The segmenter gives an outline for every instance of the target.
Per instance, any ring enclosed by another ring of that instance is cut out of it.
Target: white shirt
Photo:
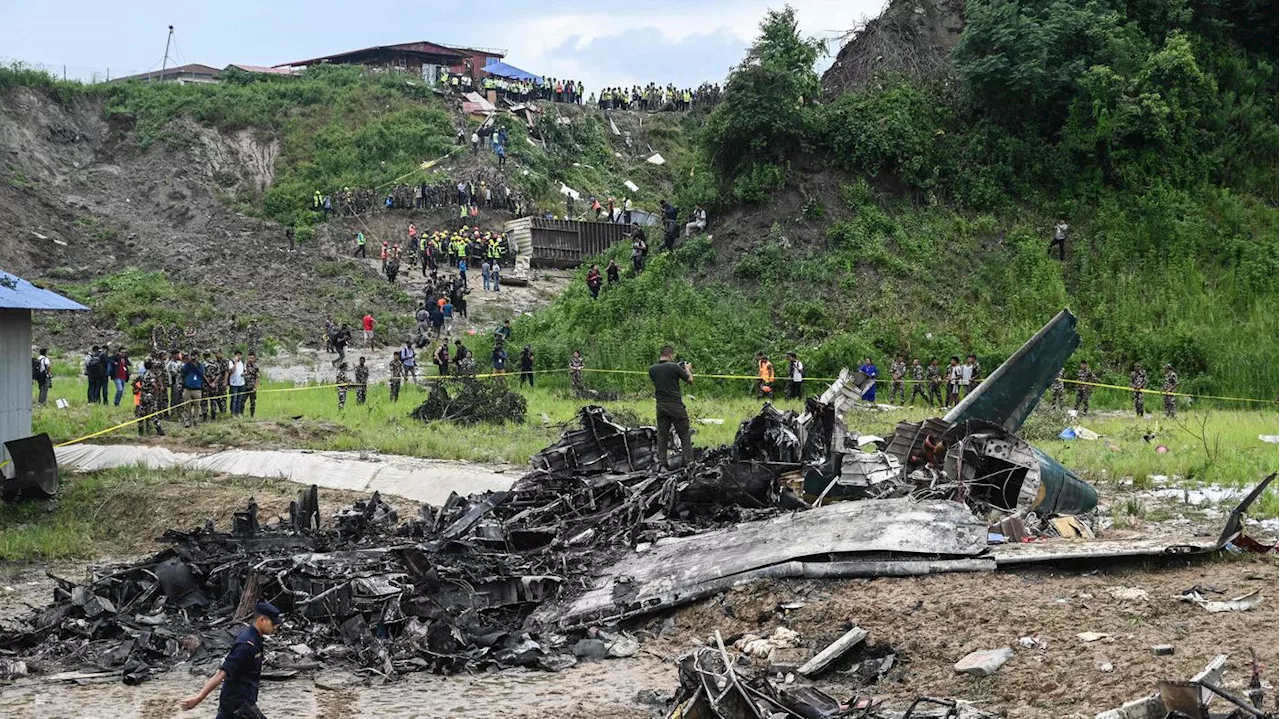
[[[39,354],[38,359],[40,370],[48,376],[51,372],[51,363],[47,356]]]
[[[798,359],[793,364],[791,380],[795,382],[799,382],[803,381],[803,364]]]
[[[972,378],[973,370],[973,366],[968,364],[960,366],[961,373],[960,374],[960,383],[963,385],[969,385]]]
[[[244,372],[245,367],[243,361],[232,360],[229,364],[229,385],[235,387],[240,387],[245,385]]]

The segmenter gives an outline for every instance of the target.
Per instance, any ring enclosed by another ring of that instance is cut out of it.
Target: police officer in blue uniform
[[[260,719],[264,716],[257,707],[257,703],[263,656],[263,638],[275,632],[282,621],[280,610],[270,603],[262,602],[256,604],[254,622],[239,634],[225,660],[199,693],[182,701],[181,708],[187,711],[197,706],[216,688],[221,684],[217,719]]]

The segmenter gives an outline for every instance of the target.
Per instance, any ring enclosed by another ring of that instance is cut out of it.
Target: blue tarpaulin
[[[536,75],[502,62],[496,62],[484,67],[483,70],[490,74],[510,79],[519,80],[530,80],[539,84],[543,83],[543,78]]]

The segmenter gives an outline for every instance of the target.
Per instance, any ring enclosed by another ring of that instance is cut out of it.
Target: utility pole
[[[163,82],[164,78],[164,73],[167,68],[167,62],[169,55],[170,46],[173,38],[174,29],[174,25],[168,25],[168,34],[166,42],[166,47],[163,60],[162,58],[162,69],[159,81]]]

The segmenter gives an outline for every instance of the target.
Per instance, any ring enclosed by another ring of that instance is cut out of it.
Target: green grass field
[[[423,423],[408,415],[427,395],[424,387],[406,386],[398,404],[390,403],[386,385],[371,386],[367,405],[357,405],[351,392],[346,410],[339,412],[334,386],[261,393],[256,418],[222,419],[185,430],[178,422],[165,422],[171,445],[197,449],[224,446],[283,447],[380,452],[433,458],[523,464],[535,452],[555,441],[583,404],[569,395],[564,375],[550,374],[538,378],[545,386],[524,390],[530,409],[523,424],[459,426],[441,422]],[[1204,409],[1183,412],[1177,422],[1153,415],[1138,421],[1132,414],[1109,411],[1076,420],[1040,408],[1023,428],[1023,435],[1099,488],[1117,526],[1130,526],[1142,510],[1139,504],[1121,499],[1127,492],[1150,487],[1249,486],[1277,467],[1277,448],[1257,437],[1278,433],[1275,411]],[[40,504],[0,505],[0,559],[77,557],[104,551],[104,545],[128,552],[169,526],[198,523],[203,517],[228,512],[250,495],[286,502],[296,487],[283,482],[221,477],[191,471],[124,468],[81,475],[66,485],[57,507],[50,509]],[[702,380],[687,398],[699,447],[731,443],[740,422],[758,412],[762,403],[747,393],[747,382],[728,380]],[[62,380],[55,386],[50,398],[66,397],[72,405],[63,411],[51,404],[36,408],[34,428],[62,442],[115,426],[133,415],[127,396],[121,407],[86,404],[84,381]],[[927,407],[886,411],[869,409],[846,414],[847,426],[862,433],[888,436],[898,422],[931,416]],[[652,399],[638,392],[604,404],[623,424],[651,424],[654,420]],[[1069,423],[1083,425],[1103,436],[1095,441],[1061,441],[1056,434]],[[1276,517],[1279,506],[1273,488],[1251,510],[1256,518]],[[89,440],[106,443],[135,441],[136,429],[130,426]],[[263,389],[292,390],[294,386],[274,383]],[[781,407],[800,411],[800,402],[782,402]],[[177,503],[182,511],[159,507]]]
[[[345,410],[339,411],[334,386],[317,386],[295,391],[293,385],[268,383],[261,394],[255,419],[224,419],[185,429],[176,422],[164,423],[174,442],[195,447],[226,445],[295,446],[316,449],[374,451],[422,457],[521,464],[560,435],[562,425],[571,421],[584,402],[570,396],[564,374],[543,374],[536,389],[523,388],[530,407],[524,424],[461,426],[442,422],[422,423],[408,415],[427,395],[425,387],[404,386],[398,403],[391,403],[386,385],[371,385],[367,404],[357,405],[352,391]],[[1196,409],[1182,412],[1176,422],[1154,413],[1139,421],[1130,413],[1107,411],[1075,420],[1040,408],[1023,430],[1025,436],[1091,481],[1102,483],[1132,477],[1139,485],[1155,475],[1183,478],[1187,482],[1246,486],[1277,467],[1277,446],[1260,441],[1257,436],[1277,434],[1277,413],[1273,410]],[[762,403],[750,395],[746,381],[702,379],[686,398],[695,427],[695,445],[714,446],[731,442],[741,421],[757,413]],[[63,382],[55,386],[50,398],[66,397],[72,405],[64,411],[50,405],[35,408],[35,430],[48,432],[58,443],[103,430],[133,417],[128,395],[119,407],[86,404],[83,382]],[[847,419],[851,430],[887,436],[898,422],[931,416],[927,407],[909,407],[898,410],[858,412]],[[605,405],[625,423],[653,423],[653,400],[636,391]],[[1081,424],[1104,436],[1098,441],[1060,441],[1055,436],[1069,423]],[[133,426],[93,439],[102,442],[128,441],[137,435]],[[782,401],[779,407],[800,411],[801,403]],[[1157,445],[1167,446],[1168,453],[1156,453]],[[724,423],[702,423],[713,418]]]

